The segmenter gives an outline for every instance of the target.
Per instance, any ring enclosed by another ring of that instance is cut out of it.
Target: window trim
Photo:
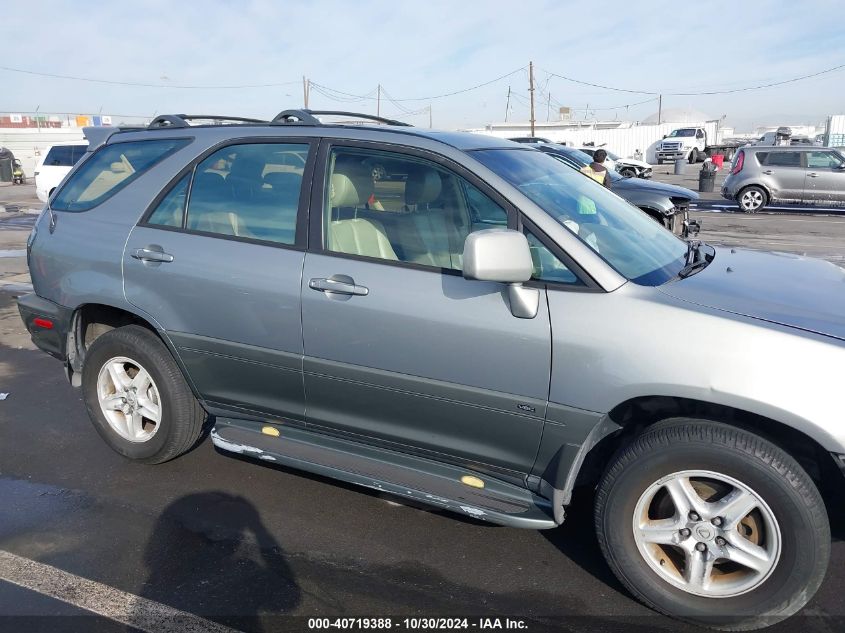
[[[348,148],[369,151],[379,151],[411,157],[429,161],[470,183],[504,209],[507,215],[507,228],[518,230],[519,210],[487,183],[465,167],[443,155],[425,149],[384,142],[349,139],[323,138],[320,143],[312,188],[311,202],[309,209],[309,226],[307,251],[316,254],[332,256],[380,264],[455,276],[464,276],[462,271],[449,268],[440,268],[424,264],[359,255],[329,250],[323,247],[323,230],[324,202],[331,151],[336,148]]]
[[[309,204],[311,200],[314,181],[314,171],[319,140],[312,137],[270,137],[241,137],[222,141],[207,148],[180,170],[162,189],[144,211],[136,226],[141,227],[213,238],[302,251],[306,250],[308,227]],[[308,149],[298,204],[294,243],[290,244],[276,241],[240,236],[229,235],[186,228],[187,211],[190,201],[197,166],[213,154],[229,146],[250,144],[290,144],[307,145]],[[185,175],[190,173],[185,206],[182,212],[182,227],[177,227],[149,223],[149,219],[162,201],[178,184]]]

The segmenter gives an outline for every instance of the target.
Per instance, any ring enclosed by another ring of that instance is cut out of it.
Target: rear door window
[[[82,157],[87,149],[86,145],[58,145],[51,148],[45,158],[43,164],[44,166],[71,167]]]
[[[258,143],[226,146],[203,160],[196,168],[188,202],[186,228],[204,233],[254,239],[291,245],[295,244],[298,213],[304,171],[310,148],[309,144],[279,143]],[[166,221],[173,221],[164,213]]]
[[[136,179],[153,166],[189,142],[185,139],[160,139],[155,140],[128,142],[104,146],[95,152],[90,159],[75,172],[54,198],[51,205],[52,209],[60,211],[79,212],[86,211],[100,204]]]
[[[801,167],[801,152],[787,152],[773,151],[768,154],[766,162],[767,166],[800,167]]]

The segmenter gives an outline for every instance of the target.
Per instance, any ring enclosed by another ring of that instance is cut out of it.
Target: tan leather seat
[[[398,259],[387,237],[382,224],[374,220],[356,218],[341,220],[333,220],[328,223],[328,248],[332,251],[391,260]],[[332,208],[347,207],[359,207],[362,203],[359,193],[359,189],[350,177],[343,173],[334,172],[331,177],[330,196],[330,204]]]

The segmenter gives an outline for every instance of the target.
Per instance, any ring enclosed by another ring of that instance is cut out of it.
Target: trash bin
[[[715,165],[711,162],[706,162],[699,173],[699,181],[698,192],[713,192],[715,187]]]
[[[684,158],[675,160],[674,167],[674,175],[683,175],[685,172],[685,166],[688,162]]]

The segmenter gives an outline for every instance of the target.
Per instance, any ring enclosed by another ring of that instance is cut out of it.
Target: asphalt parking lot
[[[593,534],[590,490],[580,490],[561,529],[533,532],[486,525],[315,476],[219,454],[208,440],[180,459],[155,467],[127,462],[107,448],[89,422],[79,392],[68,385],[59,363],[34,348],[22,326],[13,300],[28,284],[23,248],[38,205],[31,188],[2,185],[0,193],[0,285],[0,392],[9,394],[0,404],[0,615],[0,631],[198,631],[226,627],[248,631],[306,630],[308,616],[509,616],[525,623],[528,631],[693,631],[697,629],[654,614],[631,598],[606,567]],[[692,215],[703,221],[701,239],[714,243],[811,255],[841,264],[845,255],[845,216],[805,213],[748,215],[701,209]],[[828,575],[818,594],[798,616],[769,630],[833,632],[845,628],[845,606],[840,588],[845,584],[845,495],[831,513],[834,542]],[[25,576],[41,590],[23,589],[14,581]]]

